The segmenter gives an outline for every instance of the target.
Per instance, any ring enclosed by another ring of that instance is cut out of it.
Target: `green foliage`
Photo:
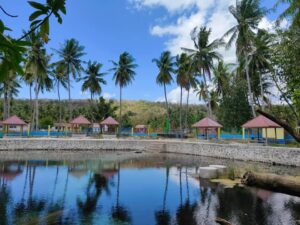
[[[29,16],[29,20],[31,23],[31,31],[29,31],[29,33],[33,32],[35,30],[40,27],[40,35],[46,44],[48,42],[49,38],[50,29],[49,24],[49,19],[52,14],[56,17],[57,21],[61,24],[62,23],[62,19],[61,14],[66,14],[65,2],[67,1],[63,0],[47,0],[46,4],[42,4],[38,2],[32,1],[28,1],[28,2],[32,8],[33,7],[36,11],[35,11]]]
[[[248,101],[246,84],[244,80],[237,77],[229,86],[225,92],[220,102],[219,110],[217,111],[217,115],[218,119],[223,126],[225,130],[230,131],[241,131],[241,125],[248,121],[251,117],[250,109]]]

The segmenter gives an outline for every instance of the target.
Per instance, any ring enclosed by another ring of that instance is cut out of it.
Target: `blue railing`
[[[28,132],[13,132],[5,134],[5,136],[12,137],[44,137],[48,136],[55,137],[60,137],[71,136],[71,133],[69,132],[49,131],[51,132],[45,131],[31,131],[28,135]]]

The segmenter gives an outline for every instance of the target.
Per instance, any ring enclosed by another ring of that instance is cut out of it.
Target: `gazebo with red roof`
[[[23,135],[23,127],[28,125],[26,124],[28,123],[25,123],[22,119],[15,115],[13,116],[12,116],[8,118],[3,121],[2,122],[3,125],[6,126],[6,133],[10,132],[9,131],[9,126],[19,126],[21,128],[21,132]]]
[[[115,119],[110,116],[109,117],[105,119],[101,122],[100,121],[101,131],[103,133],[116,133],[116,129],[118,125],[119,127],[119,122],[115,120]]]
[[[82,127],[87,127],[91,126],[92,123],[85,117],[82,115],[81,115],[77,117],[71,121],[70,122],[72,131],[76,131],[80,130],[80,132]]]
[[[205,131],[205,134],[207,140],[208,138],[208,131],[211,130],[216,131],[217,135],[217,138],[220,139],[220,130],[223,126],[214,120],[208,117],[206,117],[191,126],[196,129],[197,132],[197,129],[201,129]]]
[[[244,124],[242,125],[243,131],[243,140],[245,137],[245,129],[248,129],[248,134],[251,129],[257,129],[258,133],[258,140],[259,138],[259,133],[260,129],[265,129],[266,135],[266,142],[268,138],[268,136],[267,132],[268,128],[274,128],[275,132],[275,139],[277,139],[276,130],[277,128],[281,128],[282,127],[273,121],[262,115],[260,115],[255,118],[248,121]]]

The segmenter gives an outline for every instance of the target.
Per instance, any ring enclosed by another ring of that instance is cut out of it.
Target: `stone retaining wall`
[[[120,150],[149,151],[173,153],[187,154],[240,160],[249,161],[254,161],[280,164],[287,165],[300,166],[300,149],[296,148],[257,146],[245,144],[220,144],[196,142],[180,141],[135,140],[127,140],[117,139],[113,140],[85,139],[54,139],[50,138],[38,139],[4,139],[0,140],[0,151],[10,150],[11,151],[15,150],[16,151],[20,150],[24,151],[29,150],[65,150],[70,151],[83,150]]]

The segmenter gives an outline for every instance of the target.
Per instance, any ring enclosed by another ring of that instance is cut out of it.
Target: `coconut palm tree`
[[[17,78],[17,74],[15,72],[11,71],[10,71],[8,76],[7,76],[5,80],[3,80],[0,84],[0,96],[2,95],[4,96],[3,109],[3,120],[7,119],[10,115],[10,107],[12,98],[18,95],[19,91],[18,89],[21,87]]]
[[[191,73],[190,67],[191,69],[191,60],[189,56],[185,53],[180,54],[182,55],[177,55],[176,60],[176,68],[177,66],[176,73],[176,80],[177,84],[180,88],[180,131],[182,132],[183,127],[182,126],[182,101],[183,89],[187,89],[188,83],[188,78],[190,71]]]
[[[226,47],[230,47],[235,40],[236,42],[236,54],[241,67],[244,68],[246,75],[248,90],[248,94],[252,111],[253,118],[256,116],[254,104],[254,100],[251,88],[251,84],[249,72],[249,57],[253,51],[253,42],[255,35],[255,31],[257,31],[259,23],[263,17],[263,12],[259,4],[259,0],[240,0],[242,1],[237,1],[235,6],[231,5],[229,8],[230,13],[233,15],[237,22],[237,24],[228,30],[224,35],[224,37],[230,36],[230,37]]]
[[[38,96],[41,90],[42,92],[46,89],[48,92],[52,87],[52,81],[49,76],[48,65],[49,60],[50,62],[50,57],[46,53],[46,49],[44,48],[44,44],[38,32],[33,32],[25,38],[27,42],[32,43],[28,50],[28,54],[27,59],[25,66],[25,74],[32,74],[35,85],[34,89],[35,95],[35,105],[32,120],[32,128],[38,129],[39,118]]]
[[[218,62],[218,64],[214,67],[213,72],[214,76],[212,80],[216,90],[215,90],[218,95],[222,97],[224,94],[225,90],[228,86],[231,74],[229,71],[230,64],[225,64],[222,60]]]
[[[262,101],[267,100],[267,98],[265,98],[265,93],[269,90],[264,90],[266,89],[270,86],[266,81],[266,77],[263,76],[266,75],[266,74],[273,71],[271,61],[271,48],[273,44],[274,35],[270,34],[265,30],[261,29],[259,29],[255,37],[254,38],[254,49],[249,59],[250,64],[249,65],[250,74],[254,76],[258,75],[259,78],[260,94]],[[262,103],[262,110],[264,110],[264,106]],[[255,89],[255,86],[252,88]],[[255,95],[255,91],[254,89],[254,93]]]
[[[62,59],[58,62],[65,66],[66,75],[68,78],[68,87],[69,107],[69,119],[72,119],[71,90],[71,76],[72,74],[74,80],[81,76],[80,75],[82,70],[82,65],[83,61],[80,59],[85,55],[84,50],[84,46],[80,45],[78,41],[74,39],[70,39],[65,41],[64,45],[58,50],[56,50],[56,52],[59,56]]]
[[[84,72],[88,75],[79,79],[79,81],[83,81],[82,90],[83,92],[89,90],[91,95],[91,101],[93,101],[94,94],[95,95],[100,95],[102,91],[102,87],[101,86],[102,84],[106,85],[106,81],[103,78],[103,76],[107,73],[101,73],[100,71],[103,65],[102,64],[95,61],[93,62],[89,61],[88,64],[87,68]]]
[[[201,100],[205,102],[208,100],[208,94],[207,94],[205,85],[203,81],[201,81],[199,85],[195,90],[196,94],[201,102]]]
[[[54,86],[58,87],[57,88],[58,99],[59,107],[59,121],[61,124],[62,120],[62,107],[61,102],[60,89],[61,85],[64,89],[67,89],[68,87],[68,79],[64,70],[65,69],[63,65],[61,64],[56,64],[54,70],[52,71],[52,75],[54,79]]]
[[[182,48],[186,52],[190,53],[193,60],[193,65],[198,73],[202,75],[204,81],[205,87],[205,91],[207,96],[208,110],[208,115],[211,116],[212,112],[209,97],[208,85],[206,77],[207,75],[210,81],[211,79],[211,72],[213,68],[214,61],[219,61],[222,57],[216,50],[224,44],[222,40],[220,39],[213,40],[212,42],[209,42],[209,38],[211,34],[211,29],[207,29],[205,26],[200,28],[199,33],[196,28],[192,32],[192,38],[194,42],[194,49]]]
[[[156,78],[156,83],[164,87],[164,92],[166,107],[167,119],[169,123],[170,121],[170,115],[168,102],[166,89],[166,85],[167,85],[171,84],[173,80],[172,73],[175,73],[173,58],[171,55],[172,54],[168,51],[166,51],[161,54],[160,58],[151,60],[158,66],[159,72]]]
[[[299,0],[278,0],[275,6],[276,9],[280,4],[287,4],[288,6],[280,15],[277,21],[278,22],[282,21],[285,18],[292,18],[292,26],[297,27],[295,26],[299,27],[300,25],[300,4]]]
[[[21,78],[25,83],[25,84],[29,86],[29,108],[31,109],[31,113],[33,113],[33,109],[32,94],[32,88],[34,84],[34,76],[32,74],[28,73],[24,73],[24,74]]]
[[[120,124],[120,128],[122,127],[122,88],[123,88],[129,85],[134,80],[134,76],[136,75],[135,69],[138,65],[134,63],[135,59],[127,52],[125,52],[120,55],[119,60],[118,62],[112,61],[113,65],[112,71],[114,71],[113,81],[114,79],[115,81],[115,85],[118,85],[120,89],[120,103],[119,101],[120,107],[119,116]],[[120,129],[119,130],[120,133]]]
[[[189,105],[189,101],[190,91],[191,89],[195,89],[199,83],[199,82],[196,76],[196,71],[195,73],[194,69],[192,65],[190,72],[188,73],[186,89],[187,93],[186,105],[185,122],[185,129],[188,129],[188,117]]]

